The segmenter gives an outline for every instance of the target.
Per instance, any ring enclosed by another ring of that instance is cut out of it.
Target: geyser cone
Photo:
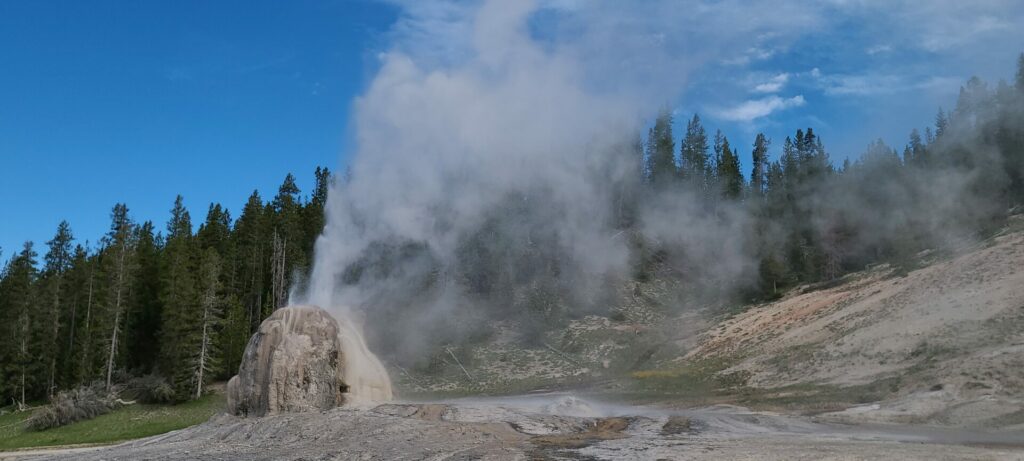
[[[247,345],[238,374],[228,382],[227,390],[229,411],[237,415],[260,416],[296,411],[325,410],[344,404],[362,404],[392,399],[391,383],[384,367],[366,346],[359,328],[345,316],[330,313],[318,307],[305,305],[281,308],[264,320]]]

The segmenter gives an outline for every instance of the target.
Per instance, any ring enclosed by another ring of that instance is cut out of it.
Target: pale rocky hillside
[[[834,288],[793,294],[777,302],[760,305],[723,322],[701,336],[698,346],[685,354],[686,361],[726,356],[739,361],[727,371],[748,371],[750,386],[769,388],[806,383],[851,386],[887,380],[893,391],[894,401],[843,413],[849,417],[917,420],[953,424],[980,422],[1024,424],[1024,232],[1006,232],[946,260],[939,261],[900,277],[883,268],[854,275]]]
[[[817,412],[832,418],[955,425],[1012,427],[1024,424],[1024,231],[1024,220],[1017,216],[1003,233],[944,255],[922,254],[921,267],[902,276],[884,265],[848,276],[825,287],[798,287],[777,301],[748,307],[730,316],[708,309],[672,315],[671,287],[662,280],[623,289],[624,308],[619,318],[588,316],[526,348],[516,339],[514,325],[500,326],[498,335],[486,342],[438,356],[440,373],[426,376],[403,370],[391,370],[405,391],[513,393],[538,388],[598,387],[604,391],[634,392],[645,376],[666,376],[657,391],[684,392],[694,379],[721,388],[710,401],[729,401],[728,393],[738,394],[737,403],[757,405],[762,396],[785,397],[787,403],[803,409],[801,395],[818,395]],[[694,370],[715,376],[675,377]],[[836,401],[820,403],[823,391]]]

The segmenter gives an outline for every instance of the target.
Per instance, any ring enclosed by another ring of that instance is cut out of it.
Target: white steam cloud
[[[629,275],[631,244],[615,224],[612,207],[624,184],[640,180],[639,159],[632,147],[649,117],[682,92],[690,72],[704,63],[718,63],[744,56],[745,50],[779,48],[799,35],[823,26],[825,14],[846,4],[792,1],[760,5],[731,1],[695,2],[690,9],[669,1],[635,2],[545,2],[495,0],[480,2],[398,2],[405,12],[394,29],[394,47],[380,56],[380,71],[354,107],[355,155],[350,159],[351,177],[337,182],[329,193],[324,233],[317,243],[313,270],[306,293],[293,294],[293,301],[316,304],[348,317],[356,309],[391,333],[392,353],[405,354],[423,348],[434,327],[453,332],[475,312],[485,318],[483,302],[462,292],[480,276],[535,288],[556,277],[578,305],[601,304],[601,294]],[[742,209],[725,209],[711,218],[679,195],[668,201],[654,197],[638,211],[639,231],[656,242],[683,248],[691,263],[703,265],[701,275],[718,281],[738,277],[757,269],[748,247],[749,217]],[[768,96],[720,112],[721,119],[747,121],[806,103],[803,97]],[[497,242],[525,249],[527,266],[513,262],[485,273],[467,272],[467,241],[480,253],[508,254]],[[757,90],[766,94],[781,90],[789,78],[783,73]],[[522,291],[490,293],[507,304],[521,303]],[[529,255],[537,240],[538,253],[557,247],[557,254]]]
[[[629,148],[641,129],[642,116],[655,113],[661,101],[646,83],[661,71],[683,69],[681,58],[665,58],[655,73],[650,65],[622,70],[608,56],[637,59],[613,53],[595,53],[594,44],[610,38],[589,28],[576,40],[560,41],[558,46],[533,36],[529,26],[539,13],[593,17],[594,11],[578,11],[571,2],[544,6],[534,2],[489,1],[469,8],[459,4],[410,4],[395,31],[406,36],[381,57],[381,68],[366,93],[355,104],[355,133],[358,151],[351,161],[351,178],[338,182],[330,192],[324,233],[317,243],[313,274],[302,301],[320,305],[347,316],[353,306],[398,331],[424,330],[435,324],[457,322],[453,310],[473,302],[460,294],[460,243],[491,224],[521,247],[529,247],[533,238],[556,243],[561,252],[555,264],[576,293],[594,303],[603,281],[628,273],[629,243],[610,224],[612,184],[639,180],[638,161]],[[353,276],[353,267],[392,257],[402,258],[402,268],[384,274]],[[410,301],[393,293],[416,289],[427,278],[440,288],[430,300],[418,299],[416,307],[388,305]],[[405,351],[418,349],[428,333],[408,334],[399,339]],[[624,48],[643,49],[648,56],[661,56],[665,47],[642,40]],[[675,86],[657,88],[661,97],[673,97],[686,75],[674,73]],[[516,215],[508,211],[520,203],[529,211]],[[401,310],[400,317],[381,317],[388,310]],[[615,70],[616,76],[595,75]]]
[[[398,2],[405,12],[395,28],[395,48],[381,55],[381,68],[366,93],[355,104],[356,155],[351,160],[352,179],[338,183],[329,195],[326,229],[318,244],[307,300],[325,306],[358,306],[367,303],[366,286],[338,282],[374,241],[423,242],[442,266],[452,266],[459,236],[480,226],[484,217],[511,194],[542,190],[556,232],[576,265],[592,275],[624,271],[628,255],[624,240],[608,227],[609,184],[638,174],[634,160],[621,155],[660,106],[680,94],[690,70],[722,53],[749,49],[753,44],[737,37],[756,37],[758,43],[783,24],[800,24],[809,30],[814,14],[794,4],[777,8],[755,7],[757,21],[745,21],[727,29],[713,26],[741,6],[733,2],[711,2],[685,12],[672,2],[650,2],[643,10],[618,2],[576,2],[488,1],[480,2]],[[534,21],[547,18],[558,24],[540,38],[530,31]],[[699,36],[722,41],[714,50],[688,45]],[[786,41],[788,34],[773,33],[774,41]]]
[[[328,305],[361,304],[358,287],[339,287],[336,280],[372,241],[393,239],[429,243],[430,249],[444,263],[450,263],[459,235],[479,224],[484,214],[510,192],[549,186],[551,202],[579,205],[565,208],[561,220],[582,263],[598,271],[623,264],[626,252],[608,248],[601,252],[587,251],[594,241],[609,238],[602,230],[604,210],[588,208],[604,186],[593,181],[587,173],[594,150],[621,140],[621,135],[635,129],[640,111],[626,93],[595,95],[580,87],[582,69],[565,56],[544,51],[526,35],[525,20],[533,8],[526,2],[491,2],[481,7],[474,22],[473,57],[455,68],[424,69],[410,56],[396,52],[383,55],[381,70],[366,94],[356,103],[358,155],[352,160],[352,181],[340,184],[331,192],[324,235],[319,241],[310,297],[313,302]]]

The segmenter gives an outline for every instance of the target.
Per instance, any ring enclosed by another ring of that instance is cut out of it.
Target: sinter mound
[[[228,411],[237,415],[262,416],[295,411],[325,410],[344,404],[349,387],[346,383],[345,363],[347,359],[338,322],[324,310],[313,306],[295,306],[279,309],[263,322],[247,345],[239,371],[228,383]]]

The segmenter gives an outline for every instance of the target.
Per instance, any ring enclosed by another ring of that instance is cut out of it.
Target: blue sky
[[[109,211],[116,202],[126,202],[135,220],[153,220],[162,229],[176,194],[182,193],[195,221],[202,221],[209,202],[220,202],[236,212],[255,188],[269,199],[288,172],[296,174],[301,188],[308,192],[316,165],[337,168],[346,146],[346,125],[350,104],[372,75],[373,56],[396,12],[393,6],[357,0],[349,1],[257,2],[153,1],[127,2],[28,1],[0,3],[0,158],[0,208],[3,212],[0,239],[4,259],[20,249],[23,240],[34,240],[40,253],[61,219],[68,219],[78,239],[95,242],[109,225]]]
[[[397,50],[433,67],[457,66],[473,29],[471,20],[479,2],[396,0],[311,0],[298,2],[14,1],[0,3],[0,182],[0,245],[5,260],[27,239],[43,245],[62,218],[68,220],[80,241],[94,241],[105,232],[113,203],[126,201],[135,220],[154,220],[161,229],[176,194],[183,194],[196,222],[202,219],[209,202],[219,202],[236,212],[255,187],[268,199],[288,172],[295,173],[306,192],[317,164],[341,170],[352,150],[351,106],[375,76],[381,51]],[[930,123],[938,106],[952,106],[960,83],[975,73],[991,82],[1012,77],[1017,55],[1024,47],[1024,4],[1012,0],[904,2],[833,0],[644,2],[541,0],[531,22],[533,39],[579,58],[598,89],[626,85],[666,90],[665,102],[676,109],[679,121],[699,111],[709,129],[721,128],[741,152],[745,171],[753,136],[761,130],[774,140],[774,155],[784,137],[799,127],[815,127],[837,163],[858,153],[875,137],[902,146],[910,129]],[[608,71],[628,66],[626,75]]]

